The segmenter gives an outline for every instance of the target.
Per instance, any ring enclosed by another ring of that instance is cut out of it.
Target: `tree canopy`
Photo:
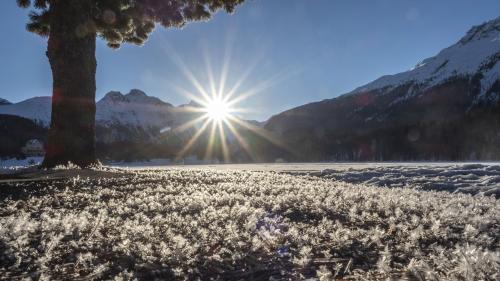
[[[237,5],[245,0],[86,0],[93,3],[92,20],[81,26],[76,31],[83,36],[87,34],[95,34],[104,39],[110,48],[118,48],[125,42],[141,45],[146,41],[149,35],[154,30],[156,23],[166,27],[181,27],[191,21],[208,20],[212,14],[221,9],[232,13]],[[49,36],[51,21],[51,11],[50,6],[56,2],[65,0],[16,0],[19,7],[32,8],[29,16],[30,20],[27,25],[28,31],[44,36]]]

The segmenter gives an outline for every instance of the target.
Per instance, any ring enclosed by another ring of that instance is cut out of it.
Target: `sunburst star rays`
[[[254,60],[242,76],[238,77],[233,85],[228,85],[231,61],[231,53],[230,48],[226,48],[218,81],[216,81],[212,65],[212,60],[205,48],[203,52],[207,82],[205,87],[201,81],[173,49],[169,48],[167,54],[179,68],[195,91],[190,91],[183,87],[170,83],[176,90],[193,101],[189,105],[182,107],[181,111],[190,114],[186,121],[174,128],[172,132],[181,133],[191,129],[195,132],[190,138],[177,155],[177,160],[181,159],[187,155],[204,133],[207,135],[204,159],[209,161],[213,156],[215,150],[222,150],[223,162],[231,162],[230,149],[228,141],[229,135],[239,145],[251,160],[258,161],[259,157],[252,151],[251,147],[240,132],[238,127],[251,132],[274,144],[286,149],[286,145],[276,137],[264,129],[253,125],[237,116],[242,113],[249,112],[247,108],[238,105],[250,97],[262,92],[283,79],[287,75],[277,74],[245,90],[241,89],[254,68],[258,65],[258,60]]]

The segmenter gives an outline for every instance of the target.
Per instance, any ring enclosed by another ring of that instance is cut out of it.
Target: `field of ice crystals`
[[[190,170],[151,171],[124,172],[120,177],[108,178],[58,180],[2,186],[0,200],[0,278],[51,280],[55,279],[176,280],[300,280],[310,278],[320,280],[384,280],[388,278],[416,280],[496,280],[500,279],[500,204],[496,198],[397,188],[392,189],[361,184],[353,184],[306,176],[295,176],[269,172]]]

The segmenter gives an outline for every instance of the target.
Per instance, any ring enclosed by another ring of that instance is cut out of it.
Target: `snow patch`
[[[350,169],[344,170],[326,169],[320,172],[307,173],[307,174],[329,179],[344,181],[350,183],[376,185],[376,186],[414,188],[415,189],[425,190],[446,191],[456,193],[464,193],[481,196],[494,196],[500,199],[500,165],[474,164],[462,164],[460,165],[438,166],[392,166],[388,167],[373,165],[375,166],[359,169]]]
[[[33,166],[39,165],[43,161],[43,157],[26,157],[28,158],[20,159],[13,158],[5,159],[0,159],[0,174],[4,174],[12,172],[20,169],[24,169]]]

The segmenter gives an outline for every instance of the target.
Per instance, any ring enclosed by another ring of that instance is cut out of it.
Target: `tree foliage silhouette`
[[[144,43],[157,24],[166,28],[181,27],[190,22],[208,20],[216,11],[221,10],[231,13],[245,0],[33,0],[16,0],[19,7],[31,9],[27,30],[48,38],[47,56],[51,66],[53,79],[52,112],[51,121],[43,166],[50,167],[71,162],[82,167],[89,166],[96,162],[95,151],[95,95],[96,87],[95,76],[97,63],[95,58],[96,38],[99,37],[106,41],[108,46],[116,49],[125,43],[140,45]]]

